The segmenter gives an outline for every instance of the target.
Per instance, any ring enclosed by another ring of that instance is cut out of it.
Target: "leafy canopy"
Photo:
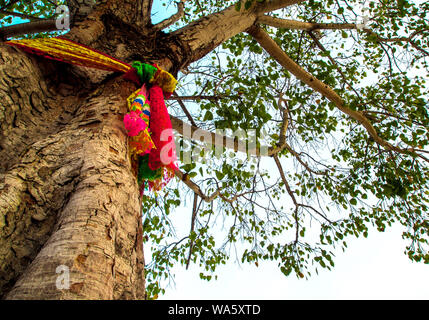
[[[204,59],[191,65],[179,81],[181,95],[215,96],[219,99],[201,99],[187,105],[197,126],[210,130],[224,129],[267,132],[265,144],[277,146],[285,107],[289,123],[286,138],[289,147],[278,154],[285,171],[286,186],[271,158],[237,161],[237,154],[227,150],[219,160],[213,154],[181,167],[209,195],[219,189],[223,195],[212,203],[206,203],[198,196],[193,229],[175,231],[176,222],[188,218],[187,228],[191,223],[194,194],[180,184],[172,186],[163,195],[145,200],[145,236],[151,245],[152,259],[148,266],[149,292],[155,295],[162,291],[162,279],[170,279],[174,264],[198,264],[201,268],[200,278],[211,280],[217,267],[231,258],[259,265],[260,261],[275,260],[285,276],[294,273],[300,278],[308,277],[321,268],[333,268],[335,249],[346,249],[350,236],[367,236],[371,226],[382,232],[396,222],[404,226],[403,238],[410,243],[404,250],[411,260],[429,263],[428,244],[428,161],[411,153],[403,154],[386,150],[373,141],[361,125],[337,109],[334,104],[298,80],[269,56],[251,36],[243,33],[232,38]],[[274,17],[317,23],[363,23],[363,14],[369,15],[368,30],[320,30],[313,32],[321,47],[307,31],[262,26],[282,49],[299,65],[335,90],[350,109],[363,111],[382,138],[395,146],[418,149],[423,156],[428,149],[429,131],[427,76],[428,68],[429,4],[406,1],[366,1],[363,6],[357,1],[307,1],[303,4],[271,13]],[[186,7],[187,14],[173,29],[234,4],[234,1],[190,1]],[[180,141],[185,150],[193,147],[198,151],[199,144],[185,139]],[[181,108],[175,103],[170,106],[178,116],[184,116]],[[236,3],[236,10],[247,10]],[[251,0],[243,4],[250,8]]]

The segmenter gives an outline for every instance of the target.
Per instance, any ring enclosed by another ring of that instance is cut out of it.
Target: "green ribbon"
[[[132,67],[136,69],[139,79],[143,84],[145,83],[149,83],[149,82],[153,77],[157,71],[157,68],[151,65],[138,61],[134,61],[133,63],[132,61]]]

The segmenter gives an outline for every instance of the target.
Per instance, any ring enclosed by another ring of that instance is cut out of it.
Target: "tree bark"
[[[2,111],[2,171],[0,190],[0,262],[0,288],[6,299],[121,299],[144,299],[144,286],[141,217],[139,193],[127,154],[127,136],[121,120],[126,110],[126,97],[136,88],[133,84],[120,80],[110,80],[95,91],[77,92],[83,87],[66,84],[54,85],[51,78],[48,84],[45,77],[50,73],[43,74],[34,57],[30,58],[13,48],[1,45],[0,56],[5,63],[1,67],[2,78],[8,85],[2,85],[2,100],[7,102]],[[70,290],[57,290],[57,266],[67,266],[70,272]],[[23,67],[13,74],[18,62],[22,62]]]

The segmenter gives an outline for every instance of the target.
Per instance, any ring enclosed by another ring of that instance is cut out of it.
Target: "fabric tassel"
[[[174,175],[174,171],[178,169],[176,164],[177,160],[174,138],[171,122],[165,103],[162,89],[159,86],[155,85],[149,89],[151,115],[150,120],[150,125],[151,137],[155,147],[151,149],[149,154],[139,158],[138,181],[148,180],[149,189],[153,191],[159,191],[165,186]]]

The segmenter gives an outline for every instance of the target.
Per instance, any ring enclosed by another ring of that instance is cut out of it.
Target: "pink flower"
[[[129,136],[136,136],[138,135],[140,131],[144,130],[147,126],[146,122],[142,119],[139,115],[140,112],[131,111],[130,113],[125,115],[124,118],[124,124]]]

